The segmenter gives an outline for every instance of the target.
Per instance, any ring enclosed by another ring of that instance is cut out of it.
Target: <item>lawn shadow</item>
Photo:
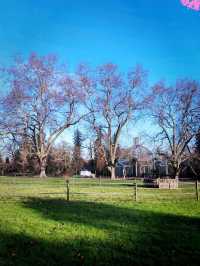
[[[200,219],[181,216],[169,215],[155,212],[123,207],[101,203],[93,202],[76,201],[68,202],[63,199],[55,199],[33,198],[23,202],[23,207],[34,210],[40,214],[42,219],[48,219],[62,224],[64,229],[69,223],[75,225],[77,229],[88,227],[104,231],[108,238],[102,239],[85,237],[81,236],[74,239],[67,239],[61,242],[57,241],[48,241],[45,239],[36,239],[23,233],[21,234],[12,234],[4,232],[0,233],[0,265],[86,265],[146,265],[199,265],[200,247],[200,238],[199,234],[200,226]]]

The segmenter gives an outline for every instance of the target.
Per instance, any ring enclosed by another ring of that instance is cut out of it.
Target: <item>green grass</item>
[[[70,182],[70,202],[66,202],[66,188],[64,180],[59,178],[49,178],[45,180],[34,178],[16,178],[0,177],[0,265],[15,265],[19,266],[34,265],[122,265],[199,265],[200,255],[200,203],[195,200],[194,184],[181,184],[178,190],[171,191],[139,187],[138,196],[138,202],[134,202],[134,190],[133,181],[122,181],[98,180],[73,178]]]

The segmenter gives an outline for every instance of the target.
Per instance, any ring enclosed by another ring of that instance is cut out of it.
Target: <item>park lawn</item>
[[[81,179],[71,179],[70,184],[70,202],[66,201],[66,188],[64,180],[60,178],[50,178],[43,180],[36,178],[0,178],[0,265],[78,265],[180,265],[199,265],[200,259],[200,203],[196,201],[191,192],[193,188],[188,188],[189,197],[181,194],[182,188],[178,191],[160,191],[156,189],[141,189],[138,203],[134,201],[134,191],[132,181],[120,181]],[[168,195],[167,199],[162,195]]]

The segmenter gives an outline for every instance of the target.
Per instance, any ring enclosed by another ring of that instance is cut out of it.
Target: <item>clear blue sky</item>
[[[126,71],[137,63],[141,63],[149,72],[150,80],[154,81],[165,78],[171,82],[177,78],[184,77],[200,78],[200,12],[190,10],[181,5],[180,0],[64,0],[2,0],[0,4],[0,62],[8,63],[12,55],[19,53],[26,55],[32,51],[35,51],[41,54],[51,53],[55,53],[70,65],[74,66],[80,62],[85,62],[95,65],[107,62],[111,62],[119,64],[122,71]],[[140,134],[139,130],[146,130],[140,124],[137,129],[129,131],[130,138],[134,135]],[[146,128],[152,128],[145,121]]]
[[[9,61],[10,57],[16,53],[21,53],[27,55],[30,51],[35,51],[41,54],[53,52],[59,55],[63,61],[66,61],[73,66],[80,62],[87,62],[94,65],[110,61],[119,64],[122,70],[126,70],[137,63],[142,63],[150,72],[151,79],[154,80],[165,78],[169,80],[173,80],[177,77],[181,77],[186,76],[196,78],[200,78],[200,13],[186,8],[181,5],[180,0],[94,0],[7,0],[0,3],[0,62],[5,62]]]

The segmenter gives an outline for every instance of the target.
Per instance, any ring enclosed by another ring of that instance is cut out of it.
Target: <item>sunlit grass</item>
[[[70,180],[70,201],[66,202],[66,184],[63,178],[49,178],[45,179],[33,178],[15,178],[1,177],[0,183],[0,265],[112,265],[199,265],[200,247],[200,205],[195,198],[195,192],[193,184],[188,185],[182,184],[178,190],[160,190],[138,186],[138,202],[134,202],[134,180],[118,180],[114,181],[108,180],[82,179],[75,178]]]

